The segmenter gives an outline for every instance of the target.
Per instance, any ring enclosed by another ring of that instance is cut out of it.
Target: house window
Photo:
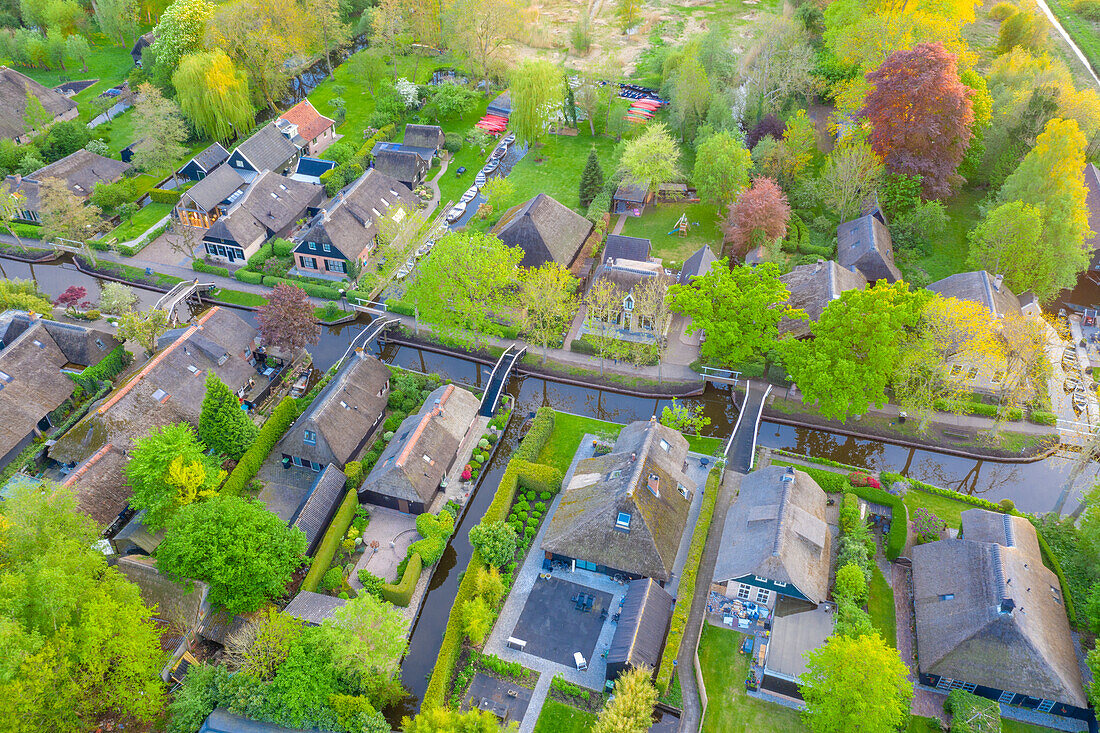
[[[165,390],[161,389],[156,389],[152,395],[152,398],[157,401],[162,403],[168,401],[169,395]]]
[[[756,602],[760,604],[766,605],[770,600],[771,591],[764,589],[758,589],[756,598]]]
[[[239,168],[243,168],[244,164],[243,160],[237,158],[236,162],[236,166]]]
[[[576,564],[578,568],[595,572],[597,571],[597,565],[592,562],[580,560],[575,560]]]
[[[788,585],[787,584],[786,582],[777,581],[773,581],[773,584],[778,587],[784,588]]]
[[[344,262],[337,260],[325,259],[325,267],[326,271],[344,273],[346,270]]]
[[[1052,596],[1055,601],[1060,604],[1062,603],[1062,595],[1059,589],[1053,586],[1050,586]]]
[[[612,479],[619,479],[622,475],[622,470],[618,469],[614,469],[616,470],[611,471],[608,477],[610,481]]]
[[[431,457],[429,455],[425,454],[422,457],[425,462],[430,464],[433,462]]]
[[[759,583],[766,583],[770,582],[769,579],[759,576],[754,576],[755,581]]]
[[[659,488],[660,477],[654,473],[650,473],[647,482],[647,487],[652,494],[656,497],[660,497]]]
[[[661,448],[666,452],[670,452],[670,445],[666,440],[662,439],[660,443]]]
[[[1043,699],[1037,708],[1038,712],[1049,712],[1052,710],[1056,703],[1054,700]]]
[[[317,262],[315,258],[311,257],[304,257],[304,256],[300,258],[302,268],[317,270]]]
[[[616,525],[616,529],[624,531],[629,531],[631,519],[631,514],[626,512],[619,512],[617,518]]]
[[[633,310],[634,303],[632,297],[628,296],[623,300],[623,306],[624,310],[629,311]]]
[[[0,381],[7,383],[11,383],[12,379],[13,379],[11,375],[3,371],[0,371]]]
[[[947,594],[943,594],[939,597],[941,601],[953,600],[955,596],[952,592]]]
[[[96,337],[95,342],[95,343],[100,350],[104,349],[105,345],[101,339],[97,338]]]
[[[1015,693],[1006,690],[1002,692],[997,701],[1002,704],[1012,704],[1012,702],[1015,697]]]
[[[326,252],[331,252],[331,245],[328,243],[324,243],[323,246],[323,251]]]
[[[686,499],[690,498],[689,497],[689,493],[686,487],[684,487],[681,483],[677,482],[677,488],[678,492]]]
[[[745,584],[739,584],[737,592],[737,597],[742,600],[749,600],[751,593],[751,587]]]
[[[963,367],[960,365],[954,365],[951,369],[950,376],[956,376],[962,373]]]
[[[978,373],[978,369],[975,367],[971,367],[968,372],[967,379],[972,380],[977,377]]]
[[[304,433],[304,443],[307,445],[316,445],[317,440],[316,431],[306,430]]]

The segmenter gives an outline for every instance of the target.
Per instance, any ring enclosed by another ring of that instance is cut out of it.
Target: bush
[[[856,564],[846,564],[837,570],[834,584],[833,595],[838,602],[842,600],[849,600],[860,606],[867,600],[868,587],[863,569]]]
[[[860,514],[858,498],[855,494],[849,492],[844,494],[839,512],[839,526],[842,533],[846,534],[852,531],[855,526],[860,522]]]
[[[271,242],[272,250],[274,256],[283,257],[288,257],[292,256],[294,244],[288,240],[282,239],[276,239]]]
[[[1040,410],[1032,410],[1029,415],[1028,418],[1030,422],[1041,425],[1054,426],[1057,422],[1057,417],[1054,413]],[[1096,1],[1100,4],[1100,0]]]
[[[548,442],[553,431],[554,425],[554,414],[552,409],[548,407],[543,407],[538,409],[527,434],[513,455],[513,459],[519,459],[533,464]]]
[[[472,546],[477,549],[488,565],[499,568],[514,558],[518,539],[514,530],[511,526],[502,521],[487,522],[483,521],[472,528],[469,533],[469,541]]]
[[[356,492],[361,485],[363,480],[363,470],[361,462],[357,461],[351,461],[345,465],[344,472],[347,478],[346,483],[347,490]]]
[[[299,283],[302,288],[309,296],[334,301],[339,300],[339,290],[334,287],[305,282],[307,283]]]
[[[994,5],[990,10],[988,15],[991,19],[999,21],[1006,19],[1018,12],[1018,7],[1013,3],[1002,0]],[[1076,11],[1076,3],[1075,8]]]
[[[324,573],[319,587],[319,591],[325,593],[329,593],[337,591],[342,587],[344,579],[342,569],[338,567],[333,567]]]
[[[224,277],[231,277],[228,268],[210,265],[200,260],[192,260],[192,267],[195,271],[209,274],[218,275]]]
[[[148,192],[151,202],[166,204],[174,204],[178,203],[181,197],[181,192],[178,190],[167,190],[155,188],[151,188]]]
[[[411,304],[391,298],[385,301],[386,310],[400,315],[411,316],[415,316],[415,307]]]
[[[952,714],[951,733],[999,733],[1001,726],[1000,708],[997,702],[974,694],[962,689],[956,689],[949,693],[944,703],[944,710]]]
[[[463,137],[461,133],[455,133],[453,132],[445,134],[444,149],[453,154],[457,153],[462,149],[463,143]]]
[[[234,277],[239,281],[251,284],[261,284],[264,276],[260,273],[243,269],[239,269],[234,273]]]
[[[409,557],[399,584],[382,584],[381,593],[383,598],[396,606],[407,607],[422,572],[422,561],[419,554],[414,554]]]
[[[1072,7],[1077,14],[1092,22],[1100,21],[1100,0],[1075,0]]]
[[[895,560],[904,548],[908,530],[908,511],[901,498],[883,490],[869,487],[853,487],[846,476],[829,471],[808,467],[799,467],[799,469],[810,475],[825,492],[834,493],[848,491],[869,502],[886,505],[892,508],[892,518],[885,551],[886,559]],[[884,473],[879,475],[888,486],[887,476],[900,476]]]

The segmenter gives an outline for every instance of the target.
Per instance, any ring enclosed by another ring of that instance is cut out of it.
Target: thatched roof
[[[848,269],[854,266],[872,283],[884,278],[889,284],[904,279],[895,264],[890,233],[883,221],[873,214],[867,214],[857,219],[841,223],[837,228],[838,246],[838,261],[841,266]]]
[[[193,203],[196,209],[208,212],[212,211],[217,205],[227,200],[232,194],[245,187],[247,181],[232,167],[223,165],[216,168],[208,175],[182,194],[181,198],[185,204],[188,200]]]
[[[343,599],[308,591],[300,591],[283,611],[286,614],[304,621],[307,625],[318,626],[322,624],[324,620],[331,617],[337,609],[341,608],[348,602]]]
[[[991,314],[999,318],[1011,313],[1020,314],[1020,301],[1003,282],[1002,278],[993,276],[982,270],[955,274],[930,284],[928,289],[945,297],[974,302],[989,310]]]
[[[324,198],[324,188],[316,184],[294,180],[270,171],[266,171],[252,181],[228,213],[226,218],[231,218],[242,210],[246,211],[271,233],[278,232],[305,216],[307,209],[316,205]]]
[[[390,373],[388,367],[377,359],[363,352],[356,352],[322,391],[304,414],[300,416],[280,441],[277,452],[310,460],[323,465],[333,462],[342,467],[352,460],[372,427],[386,408]],[[308,430],[315,435],[315,445],[306,444],[304,433]]]
[[[406,418],[401,424],[365,481],[362,490],[419,503],[431,500],[456,455],[459,445],[475,421],[480,404],[477,398],[467,390],[449,384],[438,388],[430,394],[419,412]]]
[[[492,233],[508,246],[521,248],[525,252],[520,266],[530,268],[538,267],[547,262],[554,261],[566,268],[570,267],[592,229],[592,224],[586,219],[545,194],[539,194],[527,202],[508,210],[493,228]]]
[[[0,458],[22,445],[25,439],[34,432],[39,421],[61,405],[73,394],[76,384],[61,369],[69,361],[42,324],[35,324],[22,332],[0,352],[0,414],[4,415],[0,423]]]
[[[257,242],[262,242],[268,238],[268,231],[248,210],[238,209],[231,214],[221,217],[210,226],[203,235],[203,240],[218,243],[235,243],[245,250]]]
[[[196,628],[209,609],[207,601],[208,587],[205,582],[188,580],[181,583],[159,572],[153,559],[149,557],[132,555],[119,559],[116,568],[138,587],[142,599],[147,606],[154,607],[154,616],[179,630],[186,631]]]
[[[681,470],[688,452],[688,443],[679,433],[654,421],[637,421],[623,428],[611,453],[580,461],[545,532],[542,547],[546,551],[664,582],[669,580],[682,535],[686,528],[691,496],[697,486]],[[630,515],[628,532],[617,528],[619,513]],[[679,493],[678,485],[688,491],[688,499]]]
[[[440,126],[432,125],[406,124],[403,145],[414,148],[437,149],[442,147],[444,143],[444,134]]]
[[[422,173],[428,169],[428,163],[414,151],[399,149],[381,149],[375,154],[373,169],[405,184],[409,184],[419,181]]]
[[[20,180],[13,176],[8,176],[6,180],[10,191],[21,191],[26,199],[24,206],[26,210],[35,211],[39,210],[41,183],[51,178],[63,180],[68,190],[79,198],[86,199],[92,194],[96,183],[108,184],[118,181],[132,165],[98,155],[85,149],[81,149],[32,173]]]
[[[618,187],[613,197],[615,201],[622,201],[630,203],[644,204],[648,197],[648,192],[645,187],[628,181],[624,181]]]
[[[918,664],[921,672],[1082,707],[1088,706],[1057,576],[1043,564],[1033,526],[1028,521],[980,509],[963,511],[964,538],[942,540],[913,547],[913,585]]]
[[[377,218],[389,215],[392,207],[399,206],[408,213],[416,210],[416,201],[409,188],[398,180],[376,169],[369,169],[358,179],[343,190],[320,210],[296,238],[298,242],[295,252],[316,256],[335,257],[342,256],[346,259],[361,259],[362,254],[372,245],[378,233]],[[322,246],[328,243],[334,252],[325,252]]]
[[[306,98],[295,105],[281,115],[279,119],[284,120],[296,126],[298,134],[303,140],[312,142],[326,130],[335,126],[335,121],[319,113]]]
[[[789,307],[804,310],[809,317],[808,321],[785,318],[779,324],[779,334],[791,334],[796,337],[810,334],[811,324],[817,320],[827,305],[840,297],[844,291],[855,289],[864,289],[867,285],[867,279],[857,270],[853,271],[839,266],[836,262],[823,260],[813,264],[799,265],[780,277],[790,292]]]
[[[607,657],[607,665],[626,664],[634,667],[647,666],[656,669],[660,663],[672,613],[673,597],[650,577],[630,582],[620,612],[620,618],[615,630]]]
[[[207,613],[201,622],[198,631],[199,636],[210,641],[224,646],[227,640],[233,635],[238,632],[248,623],[248,619],[239,615],[233,616],[223,609]]]
[[[146,435],[154,428],[177,422],[188,422],[197,426],[205,389],[205,378],[208,371],[213,371],[234,391],[243,387],[250,377],[259,385],[265,380],[248,361],[247,351],[254,347],[257,331],[228,308],[214,307],[202,315],[193,326],[170,332],[159,342],[160,351],[138,372],[68,431],[48,451],[51,457],[62,463],[81,463],[108,441],[127,451],[135,440]]]
[[[132,490],[127,483],[125,468],[129,460],[125,453],[111,443],[105,443],[67,477],[62,485],[74,487],[79,510],[102,527],[109,527],[127,507]]]
[[[305,535],[307,540],[307,556],[313,556],[338,507],[344,498],[347,478],[336,466],[330,463],[318,476],[302,503],[289,521],[290,526],[300,529]]]
[[[0,66],[0,137],[11,139],[17,138],[30,131],[26,123],[27,90],[39,100],[52,120],[76,108],[76,102],[28,77],[6,66]]]
[[[256,172],[273,171],[278,171],[297,155],[299,149],[278,130],[274,122],[268,122],[247,139],[239,144],[233,152],[241,154],[254,168]]]
[[[809,474],[780,466],[771,466],[751,473],[742,480],[739,494],[726,516],[713,579],[715,583],[725,583],[732,579],[753,575],[792,585],[811,602],[818,603],[826,598],[829,584],[831,533],[825,521],[826,495]]]
[[[604,248],[603,256],[604,260],[610,259],[614,260],[619,259],[647,262],[650,256],[651,244],[650,239],[613,234],[607,236]]]
[[[710,270],[714,263],[718,261],[708,245],[703,245],[684,262],[679,276],[678,283],[682,285],[690,283],[694,278],[707,274]]]

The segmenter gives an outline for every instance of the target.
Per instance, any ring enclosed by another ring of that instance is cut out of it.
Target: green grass
[[[548,699],[542,709],[534,729],[534,733],[584,733],[591,730],[596,721],[596,716],[590,713],[557,701]]]
[[[1100,69],[1100,36],[1097,32],[1098,24],[1083,17],[1072,10],[1073,0],[1050,0],[1048,4],[1064,28],[1081,50],[1094,69]]]
[[[689,450],[706,455],[713,455],[722,448],[724,447],[725,442],[722,438],[699,436],[684,434],[689,444]]]
[[[916,261],[917,265],[928,273],[931,282],[967,270],[966,263],[969,247],[967,237],[968,232],[978,224],[980,219],[977,206],[985,196],[984,192],[967,189],[962,191],[947,202],[948,226],[942,237],[937,239],[931,254]]]
[[[97,42],[104,45],[95,45],[87,60],[89,70],[85,73],[80,64],[69,63],[66,71],[59,68],[50,70],[23,68],[12,65],[9,59],[4,59],[5,63],[11,66],[21,73],[48,87],[53,87],[69,80],[97,79],[97,82],[74,97],[84,117],[85,113],[91,119],[91,108],[87,103],[104,91],[122,82],[134,67],[133,60],[129,52],[131,46],[119,47],[112,46],[101,36]]]
[[[554,428],[550,438],[540,454],[537,462],[558,468],[563,474],[567,472],[584,434],[589,433],[613,439],[617,437],[623,426],[618,424],[598,420],[591,418],[556,412],[554,412]]]
[[[748,657],[738,652],[744,637],[741,633],[704,624],[698,651],[700,664],[708,696],[708,705],[702,727],[703,733],[730,733],[742,731],[756,733],[800,733],[808,730],[802,723],[797,711],[750,697],[745,693],[744,682],[748,675],[749,665]]]
[[[154,226],[160,220],[169,215],[173,207],[172,204],[153,202],[139,210],[129,221],[125,221],[106,235],[108,239],[114,237],[121,244],[139,237]]]
[[[896,623],[894,599],[893,592],[881,571],[877,565],[873,565],[868,600],[868,611],[873,625],[881,634],[887,642],[896,647]]]
[[[540,146],[532,148],[514,167],[508,177],[515,187],[514,194],[502,203],[501,211],[526,201],[541,193],[545,193],[564,205],[583,214],[587,210],[581,208],[579,197],[579,182],[590,150],[594,145],[606,176],[610,174],[613,164],[614,141],[606,137],[591,138],[586,127],[578,136],[547,135]]]
[[[250,307],[258,307],[267,304],[267,299],[263,296],[258,294],[223,288],[218,288],[213,290],[209,293],[209,297],[218,300],[238,305]]]
[[[913,489],[907,491],[903,500],[911,516],[920,507],[928,510],[947,523],[950,527],[958,529],[961,522],[960,513],[974,507],[973,505],[944,496]]]
[[[908,733],[935,733],[942,730],[942,726],[934,727],[930,724],[931,719],[914,715],[910,719]]]
[[[692,204],[681,203],[652,205],[648,206],[640,217],[628,217],[622,231],[623,235],[649,238],[652,244],[652,255],[663,259],[665,267],[676,270],[693,253],[705,244],[714,248],[722,242],[722,236],[719,226],[719,214],[714,206],[700,203]],[[682,237],[678,233],[670,234],[681,216],[686,212],[691,226],[688,234]]]
[[[1050,728],[1002,718],[1002,725],[1001,729],[1002,733],[1044,733],[1055,730]]]

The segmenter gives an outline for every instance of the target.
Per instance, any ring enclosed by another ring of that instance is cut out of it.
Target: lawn
[[[738,731],[750,731],[754,733],[794,733],[808,730],[802,723],[797,711],[750,697],[745,693],[744,682],[748,675],[748,657],[738,652],[744,637],[739,633],[705,624],[698,650],[700,663],[709,701],[702,727],[703,733],[722,733]]]
[[[1002,733],[1046,733],[1054,730],[1053,729],[1018,721],[1002,718],[1002,725],[1001,729]]]
[[[241,306],[254,307],[264,306],[267,302],[266,298],[258,294],[223,288],[218,288],[211,291],[208,295],[210,298]]]
[[[545,703],[540,714],[533,733],[584,733],[591,730],[596,721],[596,716],[590,713],[557,701],[548,699]]]
[[[584,435],[588,433],[614,439],[622,429],[622,425],[570,414],[554,412],[554,428],[550,438],[539,455],[538,462],[556,467],[564,474],[568,469]]]
[[[653,256],[662,258],[665,268],[677,270],[687,258],[705,244],[717,250],[722,243],[722,234],[719,228],[719,216],[714,206],[700,203],[690,203],[649,205],[639,217],[628,216],[622,231],[624,235],[651,239]],[[679,219],[686,212],[691,227],[685,237],[673,232]]]
[[[106,235],[107,238],[115,238],[118,243],[123,243],[138,238],[171,212],[173,205],[166,203],[157,203],[153,202],[142,208],[129,220],[122,223]]]
[[[715,455],[725,444],[725,440],[721,438],[690,435],[686,434],[683,436],[687,439],[689,446],[689,450],[709,456]]]
[[[906,494],[903,500],[911,517],[917,508],[927,509],[946,522],[950,527],[958,529],[961,522],[960,516],[961,512],[974,507],[970,504],[955,500],[948,497],[911,488]]]
[[[881,634],[887,642],[896,647],[896,624],[894,598],[892,590],[878,566],[873,565],[867,605],[872,624]]]
[[[968,232],[979,223],[978,204],[985,196],[984,192],[966,189],[962,191],[948,201],[946,205],[948,224],[946,231],[936,242],[934,251],[928,256],[916,260],[916,264],[927,272],[931,283],[953,274],[967,270],[966,263],[969,247],[967,237]]]
[[[112,46],[104,37],[98,36],[91,39],[97,43],[87,59],[88,71],[84,72],[80,65],[70,63],[66,70],[56,68],[51,70],[26,68],[15,66],[8,59],[4,60],[19,72],[48,87],[53,87],[70,80],[98,79],[96,83],[77,94],[74,98],[80,108],[81,114],[91,120],[91,108],[87,103],[104,91],[124,81],[134,67],[133,60],[129,53],[130,45],[123,47]]]

